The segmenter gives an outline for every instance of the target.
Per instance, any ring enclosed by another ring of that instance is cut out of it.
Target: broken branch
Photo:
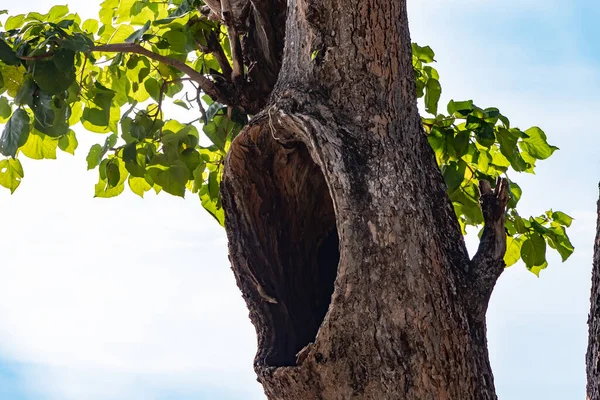
[[[469,291],[467,300],[476,312],[476,316],[484,318],[490,296],[497,280],[505,268],[504,257],[506,249],[506,234],[504,225],[506,206],[509,200],[507,179],[498,178],[494,190],[488,181],[484,180],[479,182],[480,198],[480,204],[484,219],[484,229],[477,252],[470,262],[468,271]]]

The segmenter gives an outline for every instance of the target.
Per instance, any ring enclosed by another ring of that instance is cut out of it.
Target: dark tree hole
[[[340,256],[339,243],[334,211],[330,194],[321,170],[312,160],[304,144],[298,144],[292,149],[280,149],[283,154],[275,155],[273,162],[273,172],[270,189],[273,208],[268,213],[274,218],[268,218],[276,228],[271,243],[276,242],[276,250],[270,256],[273,269],[270,277],[263,275],[266,290],[273,290],[278,303],[268,306],[272,323],[270,346],[265,357],[265,364],[273,366],[285,366],[296,365],[296,355],[304,347],[315,340],[318,330],[324,319],[330,304]]]
[[[275,140],[271,130],[257,128],[248,130],[235,140],[228,157],[223,193],[231,254],[235,273],[250,310],[250,316],[258,334],[258,350],[255,363],[265,366],[295,366],[297,353],[314,340],[330,306],[340,255],[335,213],[330,193],[321,169],[312,159],[306,146],[298,142],[284,147]]]

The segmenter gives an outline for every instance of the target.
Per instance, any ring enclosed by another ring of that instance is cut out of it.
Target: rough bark
[[[222,190],[232,267],[257,331],[259,345],[254,367],[269,399],[343,399],[470,400],[496,399],[485,339],[485,313],[492,289],[504,266],[506,181],[499,181],[494,189],[483,183],[481,200],[486,224],[479,251],[470,261],[456,218],[417,112],[405,0],[376,1],[372,0],[288,0],[284,61],[270,103],[235,140],[227,157]]]
[[[598,206],[597,231],[594,246],[591,298],[591,307],[588,319],[589,332],[588,347],[586,357],[587,381],[587,400],[600,400],[600,201],[599,199]]]

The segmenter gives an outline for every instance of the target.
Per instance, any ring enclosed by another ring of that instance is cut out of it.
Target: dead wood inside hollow
[[[329,191],[322,172],[312,159],[305,145],[299,142],[281,144],[276,140],[277,134],[266,127],[255,126],[245,130],[234,142],[227,159],[223,196],[228,212],[227,221],[231,258],[246,261],[238,268],[234,269],[238,283],[250,309],[250,316],[258,334],[259,347],[255,363],[262,366],[296,366],[296,354],[314,340],[331,302],[339,259],[339,245],[334,209]]]

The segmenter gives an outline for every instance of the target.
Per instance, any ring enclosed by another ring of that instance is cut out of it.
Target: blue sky
[[[97,172],[85,172],[85,148],[102,137],[82,133],[77,157],[63,156],[59,162],[27,162],[25,180],[13,196],[0,190],[0,207],[11,212],[3,216],[3,258],[0,267],[0,398],[15,400],[111,400],[264,399],[251,367],[257,341],[227,262],[225,234],[203,211],[195,198],[184,200],[162,195],[141,200],[128,193],[111,200],[91,199]],[[540,162],[536,176],[511,176],[523,187],[522,214],[539,214],[553,206],[577,218],[570,232],[577,251],[566,264],[550,253],[550,266],[538,279],[519,264],[507,270],[499,280],[488,314],[489,348],[500,399],[518,400],[533,399],[558,400],[584,398],[586,337],[592,248],[600,166],[600,135],[596,132],[595,113],[600,103],[600,51],[598,47],[600,3],[590,1],[490,0],[408,0],[413,41],[434,47],[443,88],[443,99],[473,99],[480,106],[496,106],[522,129],[537,124],[545,130],[551,143],[561,148],[549,161]],[[44,0],[11,3],[11,12],[44,11],[52,4]],[[92,16],[98,0],[79,0],[71,7],[85,16]],[[129,226],[140,232],[155,232],[151,237],[132,234]],[[473,249],[474,238],[467,239]]]

